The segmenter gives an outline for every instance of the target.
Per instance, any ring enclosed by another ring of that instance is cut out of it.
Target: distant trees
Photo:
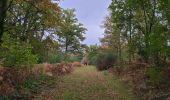
[[[114,49],[111,49],[106,46],[102,45],[103,46],[94,45],[90,45],[88,49],[86,50],[88,51],[85,57],[86,57],[86,62],[88,62],[88,64],[93,65],[95,65],[98,70],[106,70],[112,67],[117,64],[117,55],[115,55],[115,52],[111,51]]]
[[[89,64],[94,65],[96,65],[98,53],[99,53],[99,47],[96,45],[90,45],[87,51],[88,51],[88,54],[86,56],[88,57],[85,59],[88,59]]]
[[[59,30],[59,43],[60,41],[62,46],[65,50],[63,51],[67,52],[72,51],[79,51],[79,49],[80,49],[82,45],[81,44],[81,40],[82,42],[85,38],[84,35],[86,30],[87,29],[83,27],[83,24],[79,23],[77,17],[76,19],[75,10],[73,9],[66,9],[68,10],[63,10],[63,14],[60,16],[62,17],[61,26]]]

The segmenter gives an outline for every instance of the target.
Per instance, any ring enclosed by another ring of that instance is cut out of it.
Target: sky
[[[111,2],[111,0],[63,0],[65,1],[61,1],[60,5],[61,7],[66,9],[69,8],[74,8],[76,11],[76,17],[78,18],[79,22],[83,24],[86,29],[87,27],[87,31],[88,30],[85,35],[86,39],[83,43],[89,45],[96,44],[100,44],[99,39],[99,38],[103,37],[104,29],[101,28],[102,22],[108,13],[108,11],[107,9],[109,5]]]

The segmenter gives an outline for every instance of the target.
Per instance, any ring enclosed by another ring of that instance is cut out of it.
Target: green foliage
[[[94,65],[96,65],[97,69],[101,70],[105,70],[111,67],[114,67],[112,66],[116,63],[117,59],[116,55],[112,52],[107,50],[108,49],[102,49],[100,48],[96,45],[91,45],[88,50],[88,56],[87,54],[88,58],[89,64]]]
[[[80,61],[82,57],[80,54],[80,57],[77,53],[84,53],[82,42],[85,38],[84,36],[86,29],[83,24],[79,23],[77,17],[76,19],[75,10],[72,9],[62,10],[61,9],[55,1],[55,3],[50,0],[37,0],[33,1],[17,0],[0,0],[0,7],[2,8],[0,12],[0,64],[3,64],[4,67],[10,67],[10,69],[17,68],[17,72],[20,69],[29,69],[33,64],[46,62],[55,63],[59,63],[63,61],[69,62]],[[47,78],[35,78],[27,80],[24,86],[28,89],[34,90],[38,89]],[[73,56],[67,56],[68,51],[75,55]],[[62,52],[66,47],[66,54],[62,54]],[[20,76],[24,76],[23,72]],[[58,3],[61,0],[57,0]],[[18,93],[15,94],[18,95]]]
[[[65,48],[65,52],[70,52],[79,51],[81,48],[82,47],[81,42],[82,41],[85,39],[84,35],[86,30],[87,29],[83,27],[83,24],[79,23],[77,17],[76,19],[75,10],[73,9],[66,9],[65,11],[64,9],[61,18],[62,16],[62,26],[59,32],[60,33],[59,36],[60,37],[59,40],[63,48],[63,51]]]
[[[150,83],[153,85],[159,85],[162,80],[163,75],[161,70],[157,68],[153,67],[153,68],[148,69],[146,73],[149,78]]]
[[[37,56],[32,53],[32,49],[31,45],[28,45],[30,44],[15,41],[15,39],[11,39],[9,34],[6,34],[3,38],[3,40],[5,40],[2,45],[1,48],[4,51],[0,53],[4,54],[3,55],[4,60],[3,61],[3,65],[7,67],[28,67],[36,63],[37,63]]]
[[[49,62],[52,63],[59,63],[64,60],[64,55],[62,54],[57,54],[55,55],[54,55],[49,58]]]
[[[28,66],[32,65],[36,63],[37,63],[37,59],[36,55],[32,54],[32,50],[31,46],[26,45],[22,45],[19,43],[17,43],[11,47],[10,48],[8,54],[7,54],[4,62],[4,66],[9,67],[15,67]]]
[[[52,80],[54,78],[44,75],[40,75],[39,77],[31,76],[27,79],[27,80],[23,85],[24,88],[28,90],[37,91],[41,89],[42,88],[44,88],[41,86],[52,84],[53,83]],[[46,81],[49,80],[48,82]]]
[[[132,61],[135,57],[140,56],[148,63],[158,66],[163,66],[165,65],[161,62],[166,62],[166,58],[168,57],[167,40],[168,42],[170,33],[169,31],[169,16],[168,14],[169,4],[168,0],[154,0],[150,1],[144,0],[112,0],[112,2],[109,7],[110,13],[110,15],[106,17],[105,21],[104,22],[105,33],[104,37],[101,42],[109,46],[109,48],[113,48],[116,52],[119,58],[122,56],[121,52],[125,50],[129,55],[128,54],[129,61]]]
[[[96,64],[98,53],[98,48],[100,48],[96,45],[91,45],[89,48],[88,52],[88,56],[89,64],[93,65],[97,65]]]
[[[100,70],[106,70],[111,67],[112,67],[116,64],[117,58],[113,53],[107,52],[105,53],[99,53],[97,57],[96,64],[97,69]]]
[[[5,44],[0,45],[0,58],[0,62],[5,61],[4,65],[9,67],[14,66],[18,66],[31,64],[35,63],[38,58],[38,63],[48,62],[55,63],[60,62],[64,59],[65,61],[64,55],[54,55],[59,52],[57,51],[62,51],[66,48],[65,52],[66,51],[74,52],[79,52],[83,51],[83,47],[81,43],[85,38],[83,34],[85,34],[86,29],[83,26],[83,24],[79,23],[77,17],[76,19],[75,10],[73,9],[69,9],[65,10],[60,8],[57,3],[54,3],[50,1],[52,0],[47,0],[33,1],[27,2],[23,0],[5,0],[1,1],[3,2],[0,6],[2,6],[2,11],[0,11],[1,16],[0,17],[1,22],[0,27],[0,41],[3,34],[3,40]],[[81,58],[72,58],[68,60],[74,61],[79,59]],[[9,5],[8,9],[4,9],[4,7],[8,5]],[[10,34],[10,37],[5,35]],[[58,3],[61,0],[57,0]],[[2,43],[1,40],[0,43]],[[60,38],[55,38],[58,37]],[[37,57],[34,56],[36,55]]]
[[[45,75],[41,75],[37,77],[30,75],[32,76],[29,76],[25,82],[20,86],[24,91],[25,89],[24,93],[20,93],[20,91],[14,91],[11,95],[6,98],[8,98],[7,100],[9,99],[10,100],[16,99],[21,98],[19,99],[27,100],[28,98],[29,97],[38,93],[42,92],[42,89],[47,88],[52,85],[55,84],[56,84],[56,78],[50,77]]]
[[[65,62],[80,62],[82,58],[82,56],[80,55],[74,55],[70,56],[70,54],[59,53],[55,55],[54,55],[49,58],[49,62],[52,63],[60,63],[64,61]]]
[[[91,57],[89,61],[89,64],[94,65],[98,64],[97,63],[97,61],[98,55],[95,55]]]
[[[66,60],[69,62],[80,62],[81,61],[81,57],[75,56],[71,57]]]

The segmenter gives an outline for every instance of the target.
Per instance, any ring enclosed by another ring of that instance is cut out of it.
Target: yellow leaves
[[[45,10],[49,11],[47,10],[53,10],[57,12],[61,11],[60,10],[60,7],[56,4],[52,3],[51,0],[42,0],[38,2],[37,5],[38,8],[45,11]]]
[[[14,0],[16,4],[20,4],[27,3],[32,5],[32,6],[37,8],[43,11],[53,10],[54,11],[57,13],[58,12],[60,12],[60,8],[56,2],[55,4],[50,1],[52,0]],[[60,0],[56,0],[58,1]]]
[[[45,24],[48,26],[55,26],[58,22],[59,17],[60,13],[60,7],[56,4],[52,3],[51,0],[42,0],[38,2],[36,6],[38,7],[36,8],[38,8],[44,12],[45,12],[45,16],[46,16],[45,20]]]
[[[33,12],[37,12],[40,14],[41,20],[44,20],[42,21],[41,21],[45,26],[50,27],[54,27],[58,25],[60,20],[61,10],[61,9],[58,4],[59,3],[54,3],[53,4],[52,0],[14,0],[13,5],[17,5],[21,11],[25,12],[26,11],[29,9],[31,9],[28,11]],[[58,2],[61,0],[55,0],[55,2],[57,1]]]

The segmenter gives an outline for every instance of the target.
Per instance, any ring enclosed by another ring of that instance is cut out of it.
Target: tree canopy
[[[83,24],[79,23],[77,17],[76,19],[75,10],[71,9],[63,9],[57,4],[61,1],[58,0],[56,1],[46,0],[5,0],[0,2],[2,10],[0,12],[0,23],[1,21],[0,28],[0,41],[1,45],[0,48],[2,52],[1,53],[1,60],[7,60],[20,59],[18,58],[24,59],[24,55],[17,58],[19,52],[17,48],[15,46],[19,47],[20,48],[27,49],[27,45],[29,48],[29,54],[25,52],[26,54],[35,56],[38,58],[36,59],[39,63],[42,62],[48,62],[50,57],[59,53],[63,52],[63,48],[64,48],[66,52],[71,50],[71,53],[76,52],[81,52],[81,49],[83,46],[81,42],[85,39],[84,35],[86,31],[86,28],[84,28]],[[8,55],[13,55],[13,59],[7,59]],[[13,63],[10,61],[4,61],[6,62]],[[7,66],[9,65],[11,64],[7,64]]]
[[[167,6],[170,2],[162,0],[131,0],[112,0],[112,2],[110,6],[109,7],[110,14],[105,18],[104,25],[103,25],[105,29],[105,37],[100,41],[103,43],[108,45],[112,48],[116,48],[117,54],[119,54],[119,58],[123,57],[121,56],[122,52],[126,52],[130,54],[128,54],[129,62],[133,59],[138,55],[142,57],[146,62],[151,63],[152,63],[159,66],[160,65],[164,62],[166,62],[166,60],[169,56],[169,46],[167,45],[169,38],[170,34],[169,23],[169,17],[168,13],[169,11]]]

